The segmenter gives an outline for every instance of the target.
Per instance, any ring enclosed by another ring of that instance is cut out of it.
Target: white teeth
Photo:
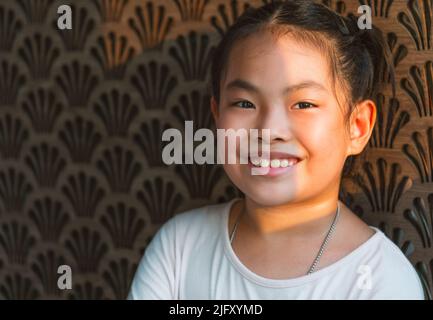
[[[280,166],[284,168],[288,166],[289,164],[288,160],[287,159],[283,159],[282,161],[281,159]]]
[[[288,161],[288,165],[291,166],[295,165],[298,161],[295,159],[289,159]]]
[[[295,159],[291,158],[292,159],[272,159],[271,161],[267,159],[251,159],[251,163],[255,166],[262,167],[269,167],[276,168],[281,167],[283,168],[295,165],[298,161],[299,160]]]
[[[261,159],[260,162],[260,166],[263,167],[269,167],[270,162],[268,161],[270,160],[265,159]]]
[[[280,160],[276,159],[272,159],[274,160],[271,160],[271,167],[273,168],[280,167]]]

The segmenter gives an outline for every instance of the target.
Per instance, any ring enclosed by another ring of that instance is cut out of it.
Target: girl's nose
[[[291,139],[293,135],[292,130],[292,124],[289,117],[285,107],[277,106],[279,107],[275,107],[269,108],[262,113],[259,117],[257,125],[259,132],[263,129],[270,129],[270,143],[275,140],[286,141]],[[260,136],[259,139],[263,139]]]

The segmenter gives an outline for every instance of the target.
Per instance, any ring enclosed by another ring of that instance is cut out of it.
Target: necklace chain
[[[307,274],[309,274],[313,273],[330,239],[332,234],[334,233],[335,227],[339,217],[340,211],[340,204],[341,203],[337,202],[337,209],[333,221],[323,242],[314,261],[313,262]],[[245,211],[245,207],[243,207],[243,209],[241,213],[238,217],[230,237],[230,243],[232,243],[235,233],[237,229],[240,218],[243,214]]]

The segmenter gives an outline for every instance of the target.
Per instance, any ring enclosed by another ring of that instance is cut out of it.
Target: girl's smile
[[[262,154],[260,157],[253,159],[249,158],[248,165],[250,169],[254,168],[259,176],[272,177],[278,176],[286,174],[290,174],[295,171],[298,165],[303,159],[295,155],[283,152],[274,152],[272,151],[267,155]]]

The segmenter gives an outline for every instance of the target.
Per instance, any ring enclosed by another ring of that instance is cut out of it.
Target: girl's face
[[[283,152],[296,155],[300,160],[292,167],[270,175],[252,175],[249,164],[240,164],[239,153],[236,164],[224,164],[224,169],[234,184],[248,197],[257,203],[268,206],[305,201],[338,195],[341,172],[346,158],[350,153],[350,141],[346,133],[343,110],[339,106],[332,87],[329,63],[319,50],[296,41],[288,35],[275,39],[267,32],[262,32],[238,42],[232,49],[229,57],[226,76],[221,80],[220,102],[219,107],[212,98],[212,110],[217,128],[228,129],[260,129],[270,129],[269,151]],[[271,155],[271,159],[285,159],[285,155]]]

